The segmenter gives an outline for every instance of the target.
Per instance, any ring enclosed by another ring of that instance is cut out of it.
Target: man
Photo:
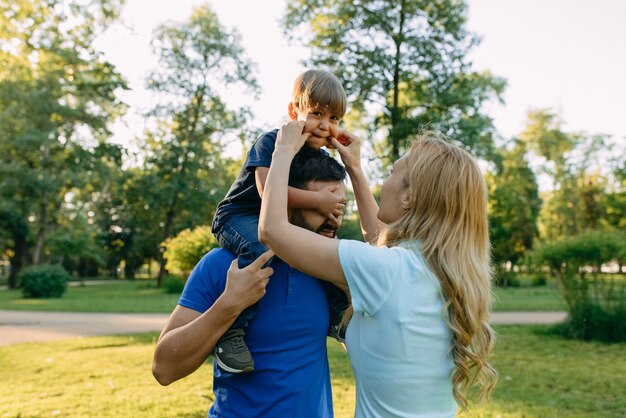
[[[255,370],[246,374],[232,374],[224,371],[214,365],[213,389],[215,400],[209,411],[209,417],[327,417],[333,415],[329,370],[326,349],[326,338],[329,327],[329,305],[326,295],[327,284],[293,269],[275,257],[268,268],[261,268],[274,255],[269,251],[241,271],[237,266],[236,255],[224,249],[213,249],[199,262],[190,276],[180,299],[158,341],[153,360],[153,374],[160,384],[167,385],[192,373],[206,360],[216,343],[245,308],[259,301],[256,314],[247,327],[246,342],[254,358]],[[290,175],[290,186],[315,191],[328,187],[345,200],[344,180],[346,175],[345,168],[327,154],[318,153],[294,159]],[[333,238],[341,221],[333,221],[312,210],[289,209],[290,222]]]

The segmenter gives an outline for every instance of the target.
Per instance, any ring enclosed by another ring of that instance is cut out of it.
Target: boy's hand
[[[222,296],[231,299],[232,305],[237,307],[242,310],[258,301],[266,292],[265,288],[269,281],[269,277],[273,274],[273,269],[269,267],[262,268],[270,259],[274,254],[270,249],[256,259],[253,263],[242,269],[238,269],[238,262],[237,257],[233,260],[227,274],[226,286]]]
[[[331,220],[333,224],[338,224],[344,210],[346,203],[345,191],[341,185],[335,185],[333,186],[329,186],[322,189],[317,192],[319,205],[318,206],[318,212],[325,217]]]
[[[305,121],[290,121],[283,125],[279,131],[277,136],[275,150],[286,150],[294,155],[300,150],[311,134],[309,133],[304,133],[303,130],[305,125]]]
[[[340,131],[340,132],[337,138],[329,138],[328,140],[329,144],[339,152],[342,161],[348,170],[349,169],[358,168],[360,165],[360,158],[361,140],[356,136],[346,131]]]

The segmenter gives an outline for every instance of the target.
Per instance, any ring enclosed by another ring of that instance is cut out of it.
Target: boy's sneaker
[[[345,327],[341,327],[341,323],[333,325],[330,325],[328,333],[328,336],[335,339],[340,343],[345,343],[345,331],[346,331]]]
[[[217,343],[214,349],[213,353],[219,367],[225,371],[231,373],[245,373],[253,371],[254,367],[254,363],[250,352],[244,340],[245,333],[243,329],[231,329],[224,334]]]

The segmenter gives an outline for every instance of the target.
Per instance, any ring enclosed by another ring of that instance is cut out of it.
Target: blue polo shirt
[[[213,388],[215,400],[208,413],[208,417],[333,417],[333,412],[329,368],[326,349],[326,336],[329,325],[329,309],[322,282],[294,269],[275,257],[271,265],[274,271],[266,288],[266,293],[259,303],[257,313],[247,326],[245,339],[255,361],[255,372],[244,374],[231,374],[213,366],[214,379]],[[224,249],[214,249],[203,257],[191,274],[179,301],[179,305],[201,312],[206,311],[224,291],[228,269],[236,255]]]

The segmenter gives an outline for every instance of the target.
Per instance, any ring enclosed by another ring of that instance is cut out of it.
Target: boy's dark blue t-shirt
[[[231,186],[225,197],[218,205],[212,224],[212,232],[215,233],[221,229],[222,223],[226,221],[231,214],[254,214],[259,215],[261,206],[261,200],[256,186],[255,175],[255,169],[258,167],[270,167],[278,131],[278,128],[265,133],[258,137],[248,152],[243,166],[235,181]],[[327,154],[326,151],[320,149],[319,151]]]

